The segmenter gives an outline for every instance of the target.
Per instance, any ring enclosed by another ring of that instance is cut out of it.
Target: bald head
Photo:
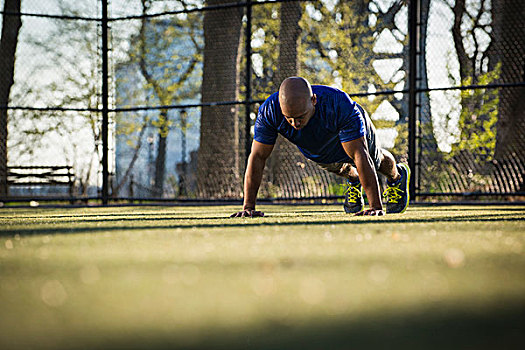
[[[291,77],[284,80],[281,85],[279,91],[279,102],[282,112],[286,119],[294,128],[299,129],[303,128],[314,114],[316,101],[316,97],[313,93],[310,83],[306,79],[299,77]]]
[[[291,77],[284,80],[281,85],[279,91],[279,100],[281,104],[287,106],[295,104],[301,101],[309,100],[313,95],[311,86],[309,82],[305,79],[300,77]]]

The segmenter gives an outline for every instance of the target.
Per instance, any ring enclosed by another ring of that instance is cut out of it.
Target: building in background
[[[193,194],[195,186],[192,163],[199,145],[200,108],[176,108],[172,109],[154,109],[116,113],[116,180],[113,187],[115,196],[124,196],[148,198],[187,196]],[[129,59],[115,67],[115,79],[116,108],[121,108],[141,106],[161,106],[198,104],[200,100],[200,89],[202,70],[200,55],[202,35],[188,17],[182,18],[175,17],[168,19],[143,21],[137,35],[132,37],[129,50]]]

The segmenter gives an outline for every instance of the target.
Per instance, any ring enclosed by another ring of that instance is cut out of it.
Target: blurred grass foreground
[[[227,219],[238,207],[134,207],[0,210],[0,349],[7,349],[391,349],[525,349],[525,206],[491,206],[452,207],[413,206],[403,215],[368,218],[347,216],[335,206],[261,206],[268,217],[252,219]]]

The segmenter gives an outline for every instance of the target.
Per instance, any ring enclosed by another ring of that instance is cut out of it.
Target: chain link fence
[[[513,195],[523,195],[525,169],[523,100],[525,96],[524,80],[525,54],[525,25],[521,18],[525,13],[525,4],[521,1],[458,1],[453,2],[421,1],[426,27],[421,39],[421,46],[425,55],[420,66],[421,75],[419,98],[419,140],[418,155],[419,159],[417,183],[420,196],[433,196],[468,195],[472,198],[483,196],[508,200]]]
[[[366,109],[374,122],[382,146],[413,167],[413,194],[418,200],[483,199],[518,199],[524,197],[524,80],[525,49],[524,4],[519,0],[366,0],[270,1],[192,0],[70,1],[2,0],[2,44],[0,54],[2,133],[0,172],[2,202],[26,199],[109,200],[113,199],[170,200],[218,200],[241,198],[244,173],[258,108],[287,76],[301,75],[313,83],[341,88]],[[305,159],[293,145],[280,136],[265,171],[260,197],[278,199],[338,199],[344,194],[343,180],[320,169],[316,164]],[[409,84],[411,74],[417,79],[414,87]],[[417,44],[411,51],[410,38]],[[67,170],[67,178],[59,177]]]

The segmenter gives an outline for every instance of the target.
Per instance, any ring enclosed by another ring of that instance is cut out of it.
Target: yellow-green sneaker
[[[386,210],[387,214],[398,213],[404,213],[409,203],[409,192],[410,170],[407,164],[401,163],[396,165],[401,178],[392,184],[387,181],[387,189],[384,191],[383,196],[385,200],[386,206]]]
[[[345,191],[345,200],[343,208],[346,213],[356,213],[362,211],[364,208],[364,201],[362,193],[362,184],[358,181],[354,183],[347,181],[347,188]]]

